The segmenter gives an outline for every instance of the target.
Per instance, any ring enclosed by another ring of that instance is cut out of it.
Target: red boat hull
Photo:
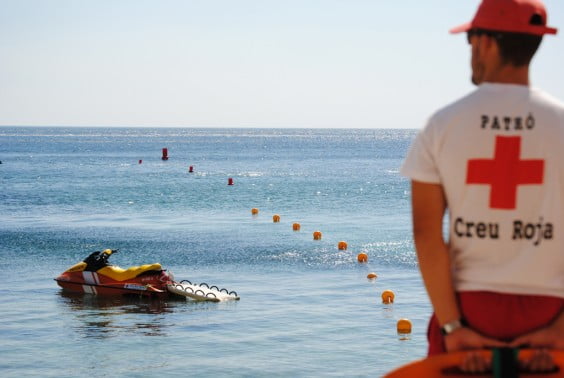
[[[159,271],[152,271],[125,281],[118,281],[106,276],[93,272],[86,271],[70,272],[65,272],[55,279],[59,286],[66,291],[80,293],[109,296],[130,295],[134,295],[150,297],[165,297],[169,294],[166,286],[171,280],[164,270]]]

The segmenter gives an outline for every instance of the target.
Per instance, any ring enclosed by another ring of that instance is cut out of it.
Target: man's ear
[[[484,53],[491,54],[495,54],[495,56],[499,56],[499,46],[497,40],[493,37],[485,34],[479,37],[483,38],[482,39],[481,43],[483,44],[484,52]]]

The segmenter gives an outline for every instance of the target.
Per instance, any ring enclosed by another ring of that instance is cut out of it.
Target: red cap
[[[547,18],[546,10],[542,2],[538,0],[483,0],[478,9],[474,17],[470,22],[451,29],[449,33],[456,33],[465,32],[471,29],[482,29],[494,31],[520,33],[537,35],[552,34],[556,34],[558,29],[546,26]]]

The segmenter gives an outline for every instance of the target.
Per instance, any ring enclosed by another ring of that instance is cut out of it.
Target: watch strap
[[[466,326],[467,325],[466,321],[462,318],[451,321],[445,324],[441,327],[441,332],[443,335],[447,335],[452,333],[453,332],[458,329]]]

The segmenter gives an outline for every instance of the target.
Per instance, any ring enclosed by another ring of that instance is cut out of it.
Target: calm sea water
[[[4,376],[195,376],[199,377],[324,376],[378,376],[426,353],[425,327],[431,310],[419,276],[411,239],[408,183],[397,171],[416,132],[411,130],[206,129],[88,128],[1,128],[0,133],[0,312],[0,374]],[[239,292],[239,302],[211,303],[109,299],[63,293],[52,278],[96,249],[120,248],[111,262],[122,267],[159,262],[178,278],[215,284]],[[408,317],[413,323],[413,333],[407,339],[396,334],[396,321]],[[380,295],[385,288],[396,292],[394,305],[382,305]],[[365,265],[355,262],[358,252],[366,252],[370,259]],[[342,240],[348,242],[348,251],[338,251],[337,244]],[[169,161],[160,160],[163,147],[169,148]],[[318,230],[324,234],[321,241],[313,241],[312,232]],[[370,271],[379,275],[373,282],[365,277]],[[301,223],[301,232],[291,230],[294,222]],[[272,223],[273,214],[280,214],[281,223]],[[251,216],[251,208],[259,208],[258,216]]]

